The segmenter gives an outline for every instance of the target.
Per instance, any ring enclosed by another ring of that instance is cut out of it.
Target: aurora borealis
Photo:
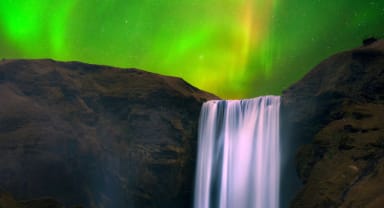
[[[1,0],[0,5],[0,58],[50,58],[63,61],[75,60],[95,64],[100,64],[121,67],[134,67],[161,74],[181,77],[196,87],[216,94],[223,98],[242,98],[268,94],[280,94],[282,90],[300,78],[315,65],[331,54],[360,45],[363,39],[371,36],[384,37],[384,1],[376,0],[369,1],[353,0],[218,0],[72,0],[59,1],[49,0]]]

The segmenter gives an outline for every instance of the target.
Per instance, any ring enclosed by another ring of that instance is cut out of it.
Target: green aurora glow
[[[268,94],[280,94],[282,90],[300,78],[321,60],[336,52],[358,46],[362,39],[372,36],[381,37],[384,33],[384,1],[378,0],[366,1],[352,0],[189,0],[43,0],[0,0],[0,58],[51,58],[64,61],[75,60],[89,63],[125,67],[134,67],[162,74],[181,77],[201,89],[212,92],[224,98],[242,98]]]

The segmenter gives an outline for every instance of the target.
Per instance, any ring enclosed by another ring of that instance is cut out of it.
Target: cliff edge
[[[295,151],[298,147],[296,159],[297,172],[303,186],[293,201],[292,207],[382,207],[384,203],[384,98],[384,40],[378,40],[355,49],[337,54],[325,60],[318,65],[303,78],[284,92],[282,98],[282,121],[288,142],[287,146]]]
[[[88,207],[188,207],[192,202],[195,161],[198,119],[201,105],[205,100],[218,99],[214,95],[201,91],[178,78],[163,76],[135,69],[124,69],[73,62],[58,62],[51,60],[2,60],[0,67],[0,187],[18,200],[24,200],[45,197],[52,197],[66,206],[82,205]]]

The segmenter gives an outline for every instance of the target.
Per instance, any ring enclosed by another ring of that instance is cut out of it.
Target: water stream
[[[280,96],[264,96],[258,98],[242,100],[219,100],[209,101],[203,104],[200,116],[199,127],[198,153],[194,204],[194,208],[279,208],[279,202],[280,155],[279,144],[279,120],[280,100]]]

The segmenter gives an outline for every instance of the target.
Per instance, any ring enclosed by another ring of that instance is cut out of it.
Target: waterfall
[[[265,96],[257,98],[244,100],[219,100],[209,101],[203,104],[200,116],[199,128],[198,151],[194,202],[194,208],[279,208],[279,202],[280,154],[279,147],[279,120],[280,96]]]

